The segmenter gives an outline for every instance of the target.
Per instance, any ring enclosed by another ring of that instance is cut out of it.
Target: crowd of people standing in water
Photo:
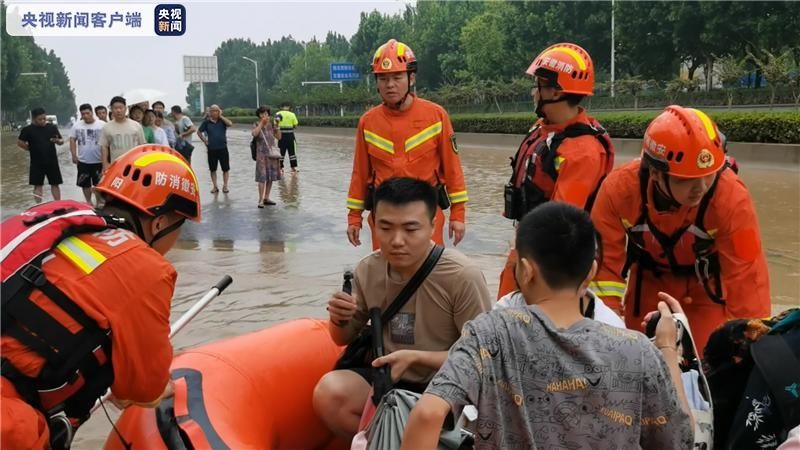
[[[347,241],[359,247],[365,210],[375,251],[360,261],[343,288],[327,301],[331,339],[346,349],[334,369],[322,377],[313,392],[313,408],[330,429],[347,442],[363,430],[365,406],[385,376],[394,387],[422,395],[409,415],[401,449],[437,449],[441,430],[452,428],[467,405],[477,406],[478,418],[466,426],[475,448],[787,449],[800,447],[800,310],[791,310],[772,318],[767,267],[752,199],[726,152],[725,136],[704,111],[675,105],[667,107],[646,127],[640,158],[614,169],[614,145],[605,129],[580,104],[595,88],[591,55],[574,43],[559,43],[544,49],[528,67],[537,119],[514,154],[500,212],[516,226],[514,243],[501,276],[498,296],[491,295],[482,272],[465,254],[445,245],[445,232],[455,247],[466,237],[468,192],[453,128],[446,110],[413,94],[418,62],[411,48],[393,38],[376,50],[371,66],[382,102],[359,119],[347,199]],[[112,120],[101,127],[93,125],[91,105],[84,105],[73,158],[101,197],[102,209],[48,202],[3,223],[3,321],[3,448],[43,448],[62,437],[58,427],[78,427],[96,398],[110,386],[118,405],[153,405],[172,394],[168,312],[177,274],[163,256],[174,244],[185,219],[200,220],[199,187],[190,165],[192,124],[173,107],[174,126],[163,117],[163,104],[127,110],[124,98],[111,100]],[[296,170],[293,114],[277,118],[268,107],[259,107],[252,133],[259,209],[268,205],[271,183],[281,178],[285,152]],[[225,130],[232,125],[215,104],[197,131],[207,148],[214,193],[219,192],[215,169],[223,168],[222,192],[228,192],[229,157]],[[51,164],[34,162],[34,155],[53,153],[62,136],[37,121],[20,133],[19,146],[32,152],[31,182],[39,202],[43,178],[61,183]],[[373,308],[381,310],[385,356],[369,357],[363,351]],[[13,261],[19,247],[53,249],[51,258]],[[50,240],[30,237],[29,226],[61,226]],[[98,145],[88,160],[81,151],[90,133]]]

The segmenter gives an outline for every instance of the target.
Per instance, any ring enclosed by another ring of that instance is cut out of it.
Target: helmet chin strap
[[[671,187],[669,181],[669,175],[665,173],[663,175],[666,187],[666,191],[665,193],[661,187],[661,183],[656,182],[655,184],[656,192],[654,193],[658,194],[668,203],[668,207],[676,209],[682,206],[675,198],[672,192]]]
[[[537,103],[535,111],[536,115],[541,118],[547,120],[546,114],[544,111],[544,105],[556,103],[560,102],[565,101],[564,99],[552,100],[546,100],[540,99]]]
[[[144,232],[144,227],[139,217],[133,214],[130,221],[124,220],[121,227],[133,232],[150,246],[152,247],[155,242],[182,226],[186,219],[182,217],[177,221],[156,233],[152,238],[148,240]]]
[[[160,239],[171,233],[182,226],[186,219],[182,217],[177,221],[173,223],[156,233],[148,243],[152,247],[155,242]]]

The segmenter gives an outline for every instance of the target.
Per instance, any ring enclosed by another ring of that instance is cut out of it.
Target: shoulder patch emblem
[[[457,154],[459,153],[459,151],[457,147],[456,138],[455,134],[452,134],[450,138],[453,152]]]

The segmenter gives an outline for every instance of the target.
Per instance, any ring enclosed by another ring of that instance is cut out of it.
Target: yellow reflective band
[[[374,59],[377,59],[380,55],[383,49],[385,44],[381,46],[376,50],[376,51],[374,55]]]
[[[432,138],[440,134],[442,130],[442,122],[440,121],[423,130],[415,135],[409,138],[405,142],[405,151],[409,152],[423,143]]]
[[[561,156],[557,156],[559,157],[556,157],[554,162],[555,170],[558,171],[560,170],[560,167],[563,162],[565,159],[565,158]]]
[[[136,159],[134,165],[138,167],[146,167],[151,164],[167,161],[178,164],[187,170],[191,175],[196,188],[198,185],[197,180],[193,170],[183,159],[174,155],[164,152],[150,152]]]
[[[347,198],[347,207],[348,209],[352,209],[363,210],[364,208],[364,201],[352,198]]]
[[[397,48],[397,55],[399,56],[403,56],[405,52],[406,48],[404,44],[402,43],[398,43]]]
[[[628,229],[632,227],[633,226],[629,221],[624,218],[621,219],[624,228]]]
[[[449,198],[451,203],[460,203],[468,201],[468,198],[467,191],[459,191],[461,192],[457,192],[449,194],[448,195]]]
[[[586,70],[587,66],[586,66],[585,62],[578,52],[570,48],[566,47],[557,47],[550,50],[548,54],[552,52],[559,51],[563,52],[571,56],[577,63],[580,70]]]
[[[705,113],[699,110],[691,108],[688,108],[689,110],[694,112],[700,119],[703,124],[706,131],[708,135],[709,139],[714,140],[716,137],[716,131],[712,121]]]
[[[103,255],[80,239],[73,236],[62,241],[56,248],[82,270],[87,274],[91,273],[95,269],[107,260]]]
[[[622,298],[624,295],[626,287],[625,283],[610,281],[598,281],[590,283],[590,289],[596,294],[600,296],[613,296]]]
[[[368,130],[364,130],[364,138],[366,142],[374,146],[391,154],[394,154],[394,146],[393,142],[387,139],[383,138],[376,134]]]

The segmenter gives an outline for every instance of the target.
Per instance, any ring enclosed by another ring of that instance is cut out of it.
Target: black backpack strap
[[[751,355],[777,404],[783,420],[784,429],[789,430],[800,424],[800,361],[786,340],[791,338],[787,335],[768,335],[764,336],[751,346]],[[800,333],[800,329],[791,333],[796,340]]]
[[[395,299],[383,313],[381,316],[381,323],[388,323],[410,299],[431,272],[439,260],[444,250],[442,246],[435,245],[422,265],[417,271]]]

